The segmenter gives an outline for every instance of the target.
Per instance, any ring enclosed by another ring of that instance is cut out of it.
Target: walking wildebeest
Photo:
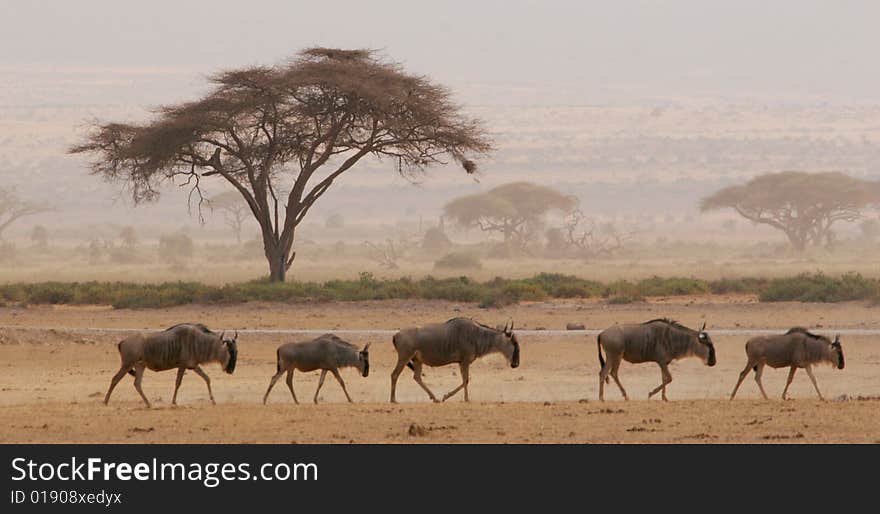
[[[318,404],[318,394],[323,384],[327,371],[331,372],[340,384],[348,401],[352,402],[338,368],[345,367],[355,367],[366,378],[369,373],[369,343],[361,350],[352,344],[332,334],[324,334],[312,340],[301,342],[293,342],[284,344],[278,347],[276,354],[277,362],[277,373],[272,377],[262,402],[266,404],[268,395],[282,374],[286,371],[287,375],[286,382],[290,390],[295,403],[299,403],[295,394],[293,386],[293,373],[295,369],[304,372],[322,369],[314,399],[314,403]]]
[[[218,335],[201,324],[178,324],[161,332],[145,335],[140,334],[129,337],[117,344],[122,366],[113,378],[104,400],[105,406],[109,401],[110,395],[120,380],[128,373],[135,376],[134,386],[148,407],[150,403],[141,388],[141,383],[145,367],[155,372],[178,368],[172,404],[176,404],[176,396],[186,369],[192,369],[206,382],[211,402],[216,404],[212,393],[210,379],[199,365],[217,361],[227,373],[233,374],[237,358],[237,331],[232,339],[224,339],[225,331]]]
[[[443,323],[427,325],[419,328],[410,328],[399,331],[393,338],[393,343],[398,355],[398,362],[391,375],[391,402],[396,403],[396,386],[398,378],[404,366],[409,366],[413,371],[414,379],[434,402],[440,402],[423,382],[421,376],[423,364],[434,367],[455,363],[459,364],[462,380],[462,384],[445,394],[442,401],[447,400],[463,388],[466,402],[468,401],[469,366],[478,358],[490,353],[497,352],[502,353],[512,368],[519,367],[519,344],[513,330],[513,323],[501,329],[495,329],[465,318],[454,318]]]
[[[826,337],[812,333],[801,327],[793,327],[783,335],[760,336],[749,339],[745,346],[748,360],[729,399],[733,400],[742,382],[751,370],[755,370],[755,379],[764,398],[768,398],[761,381],[764,366],[768,365],[773,368],[790,367],[787,382],[782,394],[782,399],[787,399],[787,391],[798,368],[804,368],[812,382],[820,398],[824,400],[812,371],[812,365],[825,362],[834,365],[839,369],[844,369],[844,356],[838,334],[833,343]]]
[[[618,371],[621,360],[633,363],[655,362],[660,366],[662,383],[649,393],[648,398],[662,390],[662,399],[666,402],[666,386],[673,381],[667,365],[672,361],[690,356],[699,357],[708,367],[716,364],[715,349],[710,337],[705,331],[705,322],[699,331],[688,328],[675,321],[667,319],[655,319],[644,323],[613,326],[600,333],[597,339],[598,351],[601,368],[599,375],[599,399],[604,402],[604,384],[608,382],[608,374],[613,377],[625,400],[629,398],[618,377]],[[603,347],[607,356],[607,363],[603,358],[602,353]]]

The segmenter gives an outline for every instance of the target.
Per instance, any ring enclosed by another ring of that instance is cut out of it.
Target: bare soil
[[[791,390],[792,402],[779,400],[787,371],[767,369],[764,386],[775,399],[763,401],[751,376],[743,385],[736,401],[726,400],[745,362],[744,336],[714,336],[719,364],[711,369],[694,360],[677,361],[671,368],[674,379],[667,392],[672,401],[646,400],[647,392],[660,382],[657,366],[623,364],[620,377],[633,400],[623,403],[613,383],[605,389],[609,402],[597,402],[598,370],[595,336],[522,336],[522,366],[511,370],[500,356],[489,356],[472,367],[469,405],[459,395],[442,404],[432,404],[406,372],[400,378],[397,405],[388,404],[389,374],[395,358],[388,336],[349,336],[357,344],[373,342],[370,377],[362,378],[352,369],[342,371],[355,404],[347,404],[338,384],[328,375],[318,405],[311,404],[318,373],[294,375],[299,404],[295,406],[282,380],[273,391],[266,407],[260,401],[274,369],[275,347],[292,337],[250,333],[240,335],[240,362],[233,376],[213,365],[206,367],[219,405],[210,404],[203,381],[192,372],[185,376],[176,408],[170,405],[174,372],[147,373],[143,385],[155,408],[146,410],[126,376],[106,407],[100,402],[119,363],[115,345],[126,333],[87,331],[89,327],[158,329],[181,321],[201,321],[216,329],[393,329],[459,316],[471,316],[492,325],[513,318],[518,328],[562,329],[567,322],[580,322],[592,329],[668,315],[694,327],[707,320],[709,329],[761,328],[784,329],[798,324],[815,328],[880,328],[875,307],[865,304],[759,304],[748,296],[682,298],[613,306],[594,301],[560,301],[527,304],[489,310],[452,302],[400,301],[285,305],[257,303],[226,307],[192,306],[146,311],[115,310],[105,307],[65,307],[0,308],[0,442],[227,443],[470,443],[803,443],[880,443],[880,345],[874,336],[844,336],[847,369],[816,368],[816,376],[827,402],[819,402],[806,374],[799,371]],[[437,394],[458,385],[457,366],[427,370],[425,381]]]

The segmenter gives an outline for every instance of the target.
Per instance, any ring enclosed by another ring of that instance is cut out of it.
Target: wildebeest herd
[[[468,401],[469,368],[479,357],[499,352],[513,369],[520,365],[520,345],[510,323],[501,328],[492,328],[467,318],[453,318],[445,322],[400,330],[391,340],[399,358],[391,374],[390,402],[396,403],[396,385],[403,368],[408,366],[413,372],[413,378],[434,402],[445,401],[464,389],[464,400]],[[134,386],[148,408],[150,403],[141,387],[144,369],[158,371],[178,369],[172,404],[176,404],[177,393],[186,370],[193,370],[206,382],[210,400],[214,402],[210,379],[200,365],[216,362],[228,373],[234,373],[238,355],[237,332],[230,338],[225,338],[225,332],[217,334],[201,323],[183,323],[154,334],[130,336],[117,344],[122,365],[112,379],[104,400],[106,405],[116,385],[127,374],[134,375]],[[618,375],[621,360],[636,363],[655,362],[661,369],[661,383],[648,394],[649,399],[660,391],[663,401],[667,400],[666,389],[673,379],[668,367],[672,361],[688,357],[698,357],[708,366],[716,365],[715,347],[704,325],[698,331],[672,320],[661,318],[638,324],[616,325],[601,332],[597,337],[599,364],[599,399],[604,401],[604,386],[613,378],[624,399],[629,399]],[[812,371],[813,364],[829,363],[840,369],[844,369],[844,357],[839,335],[833,341],[800,327],[794,327],[783,334],[753,337],[745,344],[747,362],[730,397],[731,401],[751,369],[763,397],[767,398],[761,380],[764,366],[791,368],[782,398],[786,400],[788,389],[798,368],[804,368],[819,395],[823,399]],[[364,377],[369,376],[369,342],[362,350],[333,334],[325,334],[311,340],[287,343],[278,347],[276,354],[276,370],[263,397],[264,405],[277,380],[284,374],[294,402],[298,403],[293,383],[294,371],[322,371],[313,400],[315,404],[328,370],[336,378],[349,402],[353,402],[338,369],[353,366]],[[422,380],[423,365],[434,367],[459,364],[462,383],[438,399]]]

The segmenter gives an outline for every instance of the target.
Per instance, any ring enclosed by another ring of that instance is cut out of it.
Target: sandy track
[[[190,372],[185,377],[177,407],[169,406],[175,374],[147,372],[143,387],[157,408],[143,409],[128,377],[119,385],[108,408],[99,403],[119,362],[115,346],[122,334],[4,329],[0,337],[0,442],[545,442],[880,442],[880,344],[871,336],[846,336],[847,370],[819,367],[815,374],[826,397],[843,401],[818,402],[806,375],[799,372],[791,392],[796,401],[758,401],[757,388],[750,377],[736,402],[724,401],[744,363],[743,337],[715,336],[719,365],[709,369],[694,359],[673,364],[669,403],[642,400],[660,380],[656,365],[622,366],[621,379],[635,401],[597,403],[597,364],[595,337],[542,337],[522,340],[522,367],[510,370],[499,356],[488,357],[472,367],[471,404],[463,404],[459,395],[443,405],[432,405],[407,373],[402,375],[398,393],[401,405],[388,405],[389,374],[395,358],[390,343],[383,338],[351,336],[358,345],[373,340],[370,377],[364,379],[351,370],[342,372],[356,405],[347,404],[338,385],[329,377],[317,406],[310,404],[318,374],[296,374],[295,382],[301,405],[295,407],[283,382],[277,385],[265,407],[259,403],[273,370],[278,336],[253,335],[240,339],[240,364],[234,375],[226,375],[216,366],[207,367],[219,405],[210,406],[203,381]],[[151,311],[117,311],[100,308],[60,308],[0,309],[0,324],[20,326],[163,326],[185,320],[200,320],[218,328],[320,328],[335,323],[346,328],[382,328],[415,324],[456,315],[473,315],[492,323],[514,316],[521,326],[558,328],[567,321],[585,321],[589,329],[666,314],[694,324],[704,316],[720,328],[785,327],[796,324],[859,328],[876,327],[869,305],[759,305],[742,298],[713,303],[697,299],[671,304],[638,304],[612,308],[593,302],[558,302],[517,306],[500,311],[442,302],[369,302],[354,304],[278,305],[262,304],[220,308],[195,306]],[[427,370],[426,382],[438,394],[452,388],[460,381],[454,367]],[[769,393],[778,398],[785,380],[785,370],[767,370],[764,383]],[[613,383],[607,397],[620,398]]]

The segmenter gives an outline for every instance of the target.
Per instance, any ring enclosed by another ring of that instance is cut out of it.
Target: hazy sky
[[[308,45],[379,48],[411,69],[453,84],[465,82],[493,84],[551,84],[582,88],[588,98],[610,92],[642,97],[724,95],[779,99],[794,97],[833,102],[880,102],[880,77],[875,52],[880,45],[880,2],[785,0],[742,1],[430,1],[355,1],[311,2],[268,0],[228,1],[0,0],[0,67],[170,67],[206,73],[216,67],[275,62]]]

